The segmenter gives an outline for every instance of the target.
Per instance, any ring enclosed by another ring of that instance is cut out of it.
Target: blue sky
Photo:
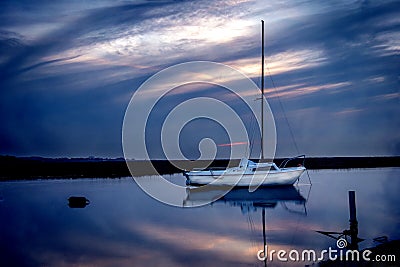
[[[260,84],[260,19],[265,20],[267,77],[266,82],[266,96],[275,116],[278,137],[277,156],[288,156],[297,153],[281,109],[282,104],[297,142],[299,152],[314,156],[400,155],[399,89],[400,85],[400,3],[395,1],[293,1],[230,1],[1,1],[0,9],[0,154],[23,156],[77,157],[82,156],[122,157],[121,136],[123,117],[131,96],[143,82],[157,72],[174,64],[196,60],[216,61],[236,68]],[[198,134],[193,138],[182,137],[184,150],[195,149],[202,137],[210,137],[210,132],[192,130]],[[174,103],[206,90],[200,86],[170,99]],[[226,142],[225,134],[208,124],[217,144]],[[159,148],[153,145],[156,157],[160,155]],[[189,157],[198,155],[187,152]],[[270,77],[276,85],[274,90]]]

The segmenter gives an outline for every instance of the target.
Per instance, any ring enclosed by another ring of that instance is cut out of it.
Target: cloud
[[[290,97],[290,98],[294,97],[303,96],[307,94],[310,94],[318,92],[322,90],[336,90],[336,89],[350,86],[352,84],[349,82],[338,82],[340,83],[324,84],[312,86],[307,86],[304,84],[298,84],[276,88],[276,90],[275,91],[271,90],[270,92],[266,94],[266,97],[270,98],[279,97]]]

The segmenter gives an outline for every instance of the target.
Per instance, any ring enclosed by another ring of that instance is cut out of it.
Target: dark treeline
[[[21,158],[10,156],[0,156],[0,180],[60,178],[113,178],[130,176],[129,167],[135,176],[152,175],[159,173],[164,174],[168,174],[177,173],[194,168],[234,166],[238,164],[239,160],[217,160],[210,162],[175,161],[171,162],[163,160],[145,161],[128,161],[129,169],[124,159],[78,158],[66,159],[68,158],[57,159],[34,157]],[[304,165],[309,169],[336,169],[359,168],[396,167],[400,167],[400,156],[394,157],[323,157],[307,158]],[[297,165],[302,163],[302,159],[298,159],[291,162],[289,166]],[[279,166],[284,159],[275,159],[274,162]]]

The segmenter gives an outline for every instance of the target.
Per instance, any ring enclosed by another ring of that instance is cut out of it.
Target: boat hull
[[[233,173],[229,173],[222,171],[194,171],[186,173],[185,174],[187,178],[187,184],[192,185],[205,185],[209,184],[216,185],[239,186],[249,186],[253,185],[268,186],[278,186],[293,185],[305,170],[305,167],[296,167],[292,168],[287,168],[281,169],[277,171],[262,171],[251,173],[246,172],[238,174]]]

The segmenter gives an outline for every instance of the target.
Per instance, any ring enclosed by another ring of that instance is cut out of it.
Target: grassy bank
[[[113,178],[129,176],[131,175],[124,159],[78,158],[61,158],[55,159],[51,158],[29,157],[22,158],[10,156],[0,156],[0,180],[5,180],[59,178]],[[400,167],[400,157],[321,157],[307,158],[304,165],[309,169],[336,169],[359,168],[396,167]],[[177,161],[171,162],[163,160],[155,160],[153,161],[131,161],[128,163],[135,176],[150,175],[158,173],[167,174],[182,172],[182,169],[190,170],[195,167],[203,167],[208,166],[217,167],[225,167],[229,165],[237,165],[239,160],[234,160],[229,164],[229,160],[217,160],[210,162],[199,162]],[[275,159],[274,162],[279,166],[283,159]],[[290,163],[296,165],[303,161],[299,159]]]

